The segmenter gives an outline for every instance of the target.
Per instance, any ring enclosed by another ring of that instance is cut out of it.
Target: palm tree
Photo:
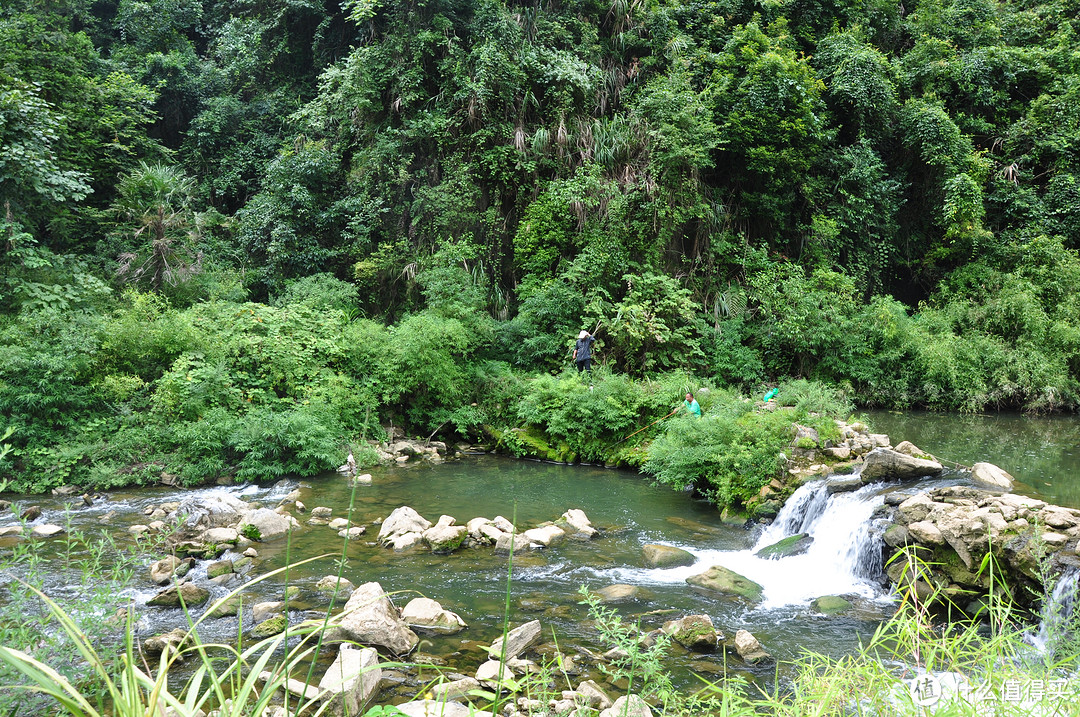
[[[197,237],[197,228],[194,221],[195,215],[190,206],[196,187],[195,181],[176,167],[140,162],[139,168],[121,177],[117,189],[119,194],[112,207],[121,217],[133,222],[135,226],[134,237],[147,235],[149,243],[136,252],[127,252],[119,256],[117,274],[121,279],[137,284],[148,280],[152,290],[159,291],[163,284],[174,286],[200,271],[202,256],[193,246]]]

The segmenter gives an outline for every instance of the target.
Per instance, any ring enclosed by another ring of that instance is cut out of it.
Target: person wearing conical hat
[[[573,353],[573,358],[577,367],[578,373],[587,372],[591,377],[591,372],[592,354],[591,353],[592,345],[596,338],[587,331],[583,329],[578,336]]]

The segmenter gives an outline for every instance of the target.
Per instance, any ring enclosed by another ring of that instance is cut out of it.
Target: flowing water
[[[465,664],[480,662],[479,644],[487,644],[500,634],[508,585],[508,559],[489,548],[471,548],[436,556],[422,549],[397,553],[373,544],[379,521],[400,505],[409,505],[433,522],[446,513],[462,524],[475,517],[506,516],[523,529],[557,518],[569,508],[582,508],[603,534],[591,542],[568,541],[550,549],[515,555],[509,580],[511,625],[538,618],[566,652],[577,646],[602,649],[577,592],[581,586],[596,589],[621,582],[639,588],[635,599],[617,606],[622,615],[639,619],[647,629],[683,614],[704,613],[729,637],[740,628],[750,629],[776,658],[793,658],[806,649],[836,656],[849,652],[891,612],[891,602],[880,582],[880,550],[870,526],[886,492],[965,482],[962,472],[951,471],[931,482],[902,486],[877,484],[852,493],[829,495],[822,481],[800,487],[771,526],[738,527],[722,524],[713,507],[651,483],[634,473],[586,466],[565,466],[487,456],[468,456],[442,464],[376,468],[372,485],[355,487],[337,474],[267,486],[223,487],[186,491],[157,488],[114,492],[91,506],[66,509],[60,499],[38,499],[45,512],[40,520],[92,532],[104,527],[124,540],[128,526],[148,521],[144,513],[151,506],[204,493],[230,493],[257,505],[273,506],[297,487],[304,505],[332,507],[334,516],[345,517],[352,501],[354,524],[367,525],[367,534],[345,545],[329,527],[304,525],[289,541],[260,544],[255,573],[261,574],[308,557],[331,555],[289,570],[287,583],[301,587],[292,618],[304,618],[304,608],[326,608],[312,587],[323,576],[335,574],[344,547],[344,576],[356,584],[377,579],[400,607],[414,594],[434,598],[463,617],[470,628],[459,635],[427,638],[420,649]],[[1080,505],[1080,489],[1072,480],[1080,422],[1068,419],[978,419],[923,415],[913,418],[882,413],[870,416],[875,429],[916,443],[922,449],[963,464],[988,459],[1014,473],[1021,492],[1073,506]],[[756,606],[691,588],[684,580],[718,563],[763,585],[764,601]],[[642,547],[650,542],[676,546],[695,554],[697,563],[689,567],[654,569],[643,568]],[[757,550],[801,532],[814,538],[806,553],[777,560],[757,557]],[[139,628],[144,637],[183,623],[177,610],[145,609]],[[725,655],[676,654],[675,671],[722,672]],[[848,614],[826,618],[811,609],[813,599],[827,595],[845,595],[855,606]],[[286,577],[257,584],[244,593],[245,604],[282,598]],[[228,639],[235,635],[234,620],[219,619],[205,622],[203,639]],[[140,571],[128,596],[139,605],[158,590]],[[43,542],[37,556],[60,565],[62,538]],[[51,589],[62,591],[73,576],[59,567],[50,573]],[[772,666],[751,668],[749,675],[769,679]]]

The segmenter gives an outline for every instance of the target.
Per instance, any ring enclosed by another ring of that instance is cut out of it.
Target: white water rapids
[[[871,534],[870,521],[875,509],[883,503],[880,486],[870,485],[853,492],[828,493],[825,481],[815,481],[799,488],[786,503],[774,522],[763,532],[752,548],[741,550],[711,550],[692,545],[676,545],[698,557],[693,566],[662,569],[617,568],[606,572],[607,577],[638,584],[663,584],[680,583],[714,565],[720,565],[760,584],[764,590],[764,599],[760,607],[765,609],[808,603],[818,597],[832,595],[856,595],[871,599],[884,598],[881,586],[872,580],[881,572],[881,546],[878,538]],[[775,559],[757,557],[756,552],[782,539],[800,533],[807,534],[814,539],[806,553]]]

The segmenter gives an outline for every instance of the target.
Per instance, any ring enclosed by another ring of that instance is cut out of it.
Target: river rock
[[[239,614],[242,608],[242,600],[240,594],[234,594],[226,597],[220,601],[216,601],[207,611],[208,617],[212,618],[233,617]]]
[[[193,496],[178,503],[172,512],[183,518],[186,526],[199,528],[226,527],[236,524],[246,514],[252,509],[251,505],[233,495],[225,493],[216,493]]]
[[[222,560],[220,561],[212,562],[207,565],[206,570],[207,578],[213,578],[225,575],[231,574],[234,569],[233,562],[230,560]]]
[[[285,606],[285,601],[267,601],[256,603],[252,608],[252,618],[255,623],[259,623],[275,615],[283,613]]]
[[[579,509],[570,509],[563,513],[557,524],[563,531],[575,538],[584,539],[592,539],[597,534],[597,530],[592,526],[591,522],[583,511]]]
[[[290,518],[267,508],[261,508],[249,512],[244,518],[239,527],[239,532],[247,537],[252,538],[252,533],[257,537],[253,538],[263,542],[280,538],[288,534],[294,524]]]
[[[723,639],[723,635],[717,632],[710,617],[706,615],[689,615],[679,619],[666,622],[662,628],[663,632],[687,649],[700,652],[710,652],[716,649],[719,640]]]
[[[986,462],[979,462],[972,466],[971,475],[972,481],[979,487],[1009,492],[1013,488],[1014,482],[1013,476],[996,465]]]
[[[611,604],[635,600],[640,598],[644,591],[638,586],[626,584],[613,584],[599,589],[593,592],[602,604]]]
[[[690,552],[676,547],[660,544],[645,544],[642,549],[644,566],[650,568],[665,568],[687,566],[697,563],[697,558]]]
[[[942,465],[935,461],[909,456],[891,449],[878,447],[868,453],[864,457],[864,464],[860,474],[864,483],[886,480],[907,480],[940,474],[943,469]]]
[[[432,526],[431,522],[425,519],[410,506],[401,506],[393,511],[383,522],[376,541],[383,545],[394,545],[395,539],[408,534],[416,534],[418,538],[425,531]]]
[[[842,492],[852,492],[863,486],[862,478],[858,475],[854,474],[849,475],[839,475],[828,477],[825,481],[826,489],[829,495]]]
[[[382,674],[377,651],[372,648],[362,648],[343,643],[339,649],[336,659],[320,680],[318,689],[325,694],[320,698],[324,705],[328,705],[328,713],[336,715],[345,715],[350,717],[362,714],[368,702],[378,689]]]
[[[736,650],[745,663],[752,665],[772,658],[758,640],[748,630],[740,629],[735,636],[735,646]]]
[[[181,628],[176,628],[166,633],[148,638],[143,643],[143,647],[146,652],[151,655],[160,655],[167,649],[174,651],[180,650],[188,638],[188,632]]]
[[[537,620],[533,620],[509,631],[505,639],[505,654],[503,654],[504,638],[500,637],[494,641],[487,653],[496,659],[511,659],[515,658],[539,641],[542,631],[541,623]]]
[[[928,521],[920,521],[912,523],[907,526],[907,530],[910,536],[920,543],[927,545],[942,545],[946,542],[941,530],[932,522]]]
[[[34,505],[25,509],[20,516],[21,521],[31,522],[41,517],[42,513],[42,507]]]
[[[236,544],[240,537],[239,533],[235,528],[227,527],[221,528],[212,528],[208,529],[203,533],[202,540],[207,543],[212,545],[227,544]]]
[[[812,609],[819,613],[830,616],[842,613],[851,609],[852,605],[848,600],[838,596],[823,596],[814,600],[811,604]]]
[[[327,526],[333,530],[342,530],[348,528],[350,524],[349,520],[343,517],[339,517],[328,520]]]
[[[786,537],[757,551],[755,555],[762,558],[771,559],[779,559],[791,556],[805,554],[813,542],[814,538],[805,533],[798,534]]]
[[[580,683],[575,691],[580,695],[582,695],[587,699],[590,706],[595,709],[603,710],[612,706],[613,701],[604,689],[593,680],[587,680]]]
[[[910,535],[905,526],[893,524],[888,526],[882,535],[883,542],[888,546],[893,548],[902,546],[910,542]]]
[[[518,531],[512,522],[503,516],[497,516],[491,521],[493,525],[503,532],[512,534]]]
[[[267,638],[284,632],[288,626],[288,617],[282,614],[278,614],[271,617],[253,626],[247,636],[252,639],[259,640]]]
[[[760,602],[763,596],[763,589],[761,585],[722,566],[717,565],[711,567],[703,573],[686,578],[686,583],[718,593],[739,597],[753,603]]]
[[[420,628],[444,634],[452,634],[464,630],[467,626],[460,616],[453,612],[446,609],[433,599],[420,597],[412,600],[401,610],[401,619],[411,628]]]
[[[524,531],[522,535],[532,543],[540,545],[544,547],[549,547],[564,538],[567,534],[560,528],[553,525],[549,525]]]
[[[486,711],[480,711],[470,706],[454,701],[429,700],[425,699],[395,705],[396,709],[407,717],[496,717],[493,713]]]
[[[429,691],[435,700],[440,701],[452,700],[468,696],[473,691],[480,689],[481,685],[477,679],[469,677],[464,678],[437,684],[432,686]]]
[[[347,601],[356,587],[348,579],[335,576],[325,576],[316,583],[315,588],[319,593],[333,594],[336,592],[338,599]]]
[[[209,597],[209,591],[190,582],[186,582],[178,585],[170,586],[147,601],[147,606],[180,607],[182,599],[184,605],[189,608],[205,603]]]
[[[523,551],[540,547],[539,545],[532,542],[522,534],[504,533],[500,534],[496,541],[495,548],[495,553],[508,553],[512,551],[516,554]]]
[[[626,695],[618,698],[611,707],[601,712],[599,717],[654,717],[651,709],[646,701],[638,695]]]
[[[41,524],[33,527],[31,531],[31,534],[36,537],[52,537],[66,532],[64,528],[61,526],[53,524]]]
[[[456,525],[455,518],[443,514],[437,524],[427,529],[422,532],[422,539],[434,553],[449,553],[459,548],[468,534],[468,527]]]
[[[340,530],[337,532],[338,537],[350,540],[354,540],[358,539],[364,535],[366,531],[366,526],[354,526],[349,528]]]
[[[933,456],[923,451],[912,443],[905,440],[900,443],[893,448],[896,452],[913,457],[918,458],[933,460]]]
[[[498,660],[492,659],[486,661],[479,666],[475,674],[475,679],[480,682],[494,687],[499,681],[513,680],[515,675],[508,665],[501,663]]]
[[[345,606],[339,625],[349,638],[362,644],[381,646],[386,648],[396,655],[406,655],[416,647],[419,639],[402,620],[380,584],[376,582],[369,582],[360,586],[353,592]]]

